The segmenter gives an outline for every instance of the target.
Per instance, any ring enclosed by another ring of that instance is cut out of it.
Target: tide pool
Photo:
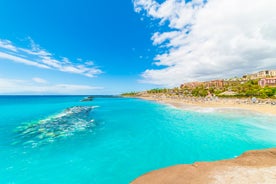
[[[196,161],[211,161],[232,158],[247,150],[268,148],[276,146],[276,118],[272,116],[263,116],[250,112],[233,110],[220,112],[214,111],[197,111],[181,110],[165,105],[143,100],[129,98],[95,97],[93,101],[87,102],[79,102],[85,97],[81,96],[0,96],[0,183],[14,183],[18,184],[41,183],[91,183],[99,184],[116,183],[121,184],[128,183],[137,177],[147,172],[176,164],[192,163]],[[46,131],[47,136],[35,131]],[[18,128],[23,126],[23,131],[18,132]],[[77,113],[70,113],[77,108]],[[80,114],[84,108],[85,114]],[[32,140],[31,144],[27,143]]]

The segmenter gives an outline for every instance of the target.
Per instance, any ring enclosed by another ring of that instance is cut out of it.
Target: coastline
[[[203,108],[208,109],[206,108],[223,109],[236,109],[247,110],[252,112],[259,113],[265,115],[276,115],[276,105],[273,105],[264,101],[256,103],[252,103],[249,99],[229,98],[218,98],[214,100],[208,99],[207,100],[202,98],[186,98],[170,97],[154,95],[142,95],[136,97],[146,100],[154,101],[174,106],[174,107],[182,109]]]
[[[199,184],[206,183],[210,184],[229,183],[235,184],[244,183],[263,183],[265,184],[276,183],[276,148],[262,150],[248,151],[235,158],[224,160],[209,162],[197,162],[193,164],[182,164],[159,169],[157,170],[148,172],[132,181],[132,184],[157,183],[194,184]],[[176,96],[169,97],[162,95],[141,95],[136,97],[146,100],[154,101],[159,103],[163,103],[181,109],[189,110],[206,109],[224,110],[226,112],[229,110],[245,110],[251,113],[257,113],[261,115],[274,116],[276,115],[276,105],[274,105],[270,102],[276,102],[273,100],[268,103],[264,101],[258,101],[257,103],[253,103],[250,99],[230,98],[218,98],[214,99],[194,98],[193,97],[187,98],[180,98]]]
[[[204,183],[209,184],[219,184],[223,183],[228,184],[236,184],[245,183],[258,184],[260,183],[265,184],[269,184],[276,183],[276,147],[271,149],[260,150],[252,151],[247,151],[237,158],[212,162],[199,162],[192,164],[183,164],[161,169],[147,173],[137,178],[130,183],[135,184],[145,184],[149,183],[154,184],[163,184],[167,183],[182,184],[200,184]]]

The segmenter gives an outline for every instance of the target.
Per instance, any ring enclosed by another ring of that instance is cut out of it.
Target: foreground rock
[[[131,183],[135,184],[172,184],[200,184],[204,183],[213,184],[221,184],[219,183],[228,184],[237,184],[246,183],[255,184],[259,183],[266,184],[271,184],[276,183],[276,148],[264,150],[254,151],[249,151],[234,159],[218,161],[214,162],[200,162],[189,165],[178,165],[171,167],[151,172],[144,175],[138,178]]]

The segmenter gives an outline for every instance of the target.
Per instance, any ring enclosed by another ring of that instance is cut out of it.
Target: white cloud
[[[31,79],[34,81],[34,82],[44,84],[48,82],[44,79],[37,77],[35,77]]]
[[[68,58],[64,57],[62,58],[62,62],[67,64],[71,64],[71,63]],[[78,59],[77,58],[77,60],[78,60]]]
[[[15,52],[17,51],[16,47],[12,45],[12,43],[8,40],[0,40],[0,48],[4,48]]]
[[[155,18],[161,19],[160,24],[162,24],[166,21],[170,22],[169,23],[169,27],[172,28],[183,29],[187,29],[187,24],[189,24],[193,23],[194,18],[195,14],[199,9],[203,8],[204,4],[203,0],[192,0],[191,2],[187,3],[183,0],[167,0],[161,4],[153,0],[134,0],[134,7],[136,12],[146,12],[146,15]]]
[[[194,0],[188,3],[183,0],[168,0],[161,4],[151,0],[134,0],[135,12],[144,12],[149,17],[160,20],[161,26],[166,26],[163,22],[167,22],[171,31],[154,33],[152,37],[153,44],[158,46],[167,48],[165,53],[158,54],[155,58],[157,66],[163,66],[163,69],[148,69],[142,75],[145,82],[169,86],[178,85],[184,82],[196,80],[207,80],[211,79],[232,77],[264,69],[276,68],[276,16],[275,12],[276,8],[276,1],[272,0],[253,1],[249,0],[209,0],[206,4],[201,0]]]
[[[89,66],[93,66],[94,64],[94,62],[92,61],[88,61],[84,63]]]
[[[94,77],[99,74],[104,73],[96,67],[91,65],[91,61],[84,62],[79,57],[76,62],[71,62],[67,57],[62,57],[59,59],[55,58],[52,53],[40,48],[40,46],[35,43],[31,38],[28,38],[30,42],[31,48],[26,48],[16,47],[11,41],[7,40],[0,40],[0,59],[3,59],[24,64],[41,68],[57,70],[65,72],[73,73],[83,75],[89,77]],[[80,65],[80,61],[82,64]],[[81,66],[81,68],[78,67]]]
[[[26,59],[22,57],[14,55],[7,53],[1,52],[0,50],[0,58],[15,61],[13,62],[23,63],[27,65],[35,66],[41,68],[49,69],[50,67],[46,65],[35,62],[31,60]]]
[[[46,80],[39,78],[33,78],[32,81],[23,80],[0,78],[0,94],[90,94],[98,90],[104,89],[101,87],[87,85],[65,84],[48,84]]]

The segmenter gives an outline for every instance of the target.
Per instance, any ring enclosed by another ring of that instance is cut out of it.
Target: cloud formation
[[[0,94],[90,94],[96,91],[97,90],[104,89],[101,87],[87,85],[65,84],[52,84],[48,83],[45,79],[35,77],[31,80],[20,80],[14,79],[0,78]]]
[[[31,79],[33,80],[33,81],[37,83],[44,84],[48,83],[47,82],[46,80],[38,77],[35,77]]]
[[[78,74],[83,75],[89,77],[95,77],[103,72],[95,66],[94,66],[93,62],[89,61],[83,61],[79,58],[76,62],[72,62],[67,58],[63,57],[59,59],[55,58],[53,54],[43,49],[38,45],[30,38],[29,39],[31,44],[31,48],[23,48],[15,46],[11,41],[7,40],[0,40],[0,59],[3,59],[24,64],[41,68],[46,69],[51,69],[60,71],[65,72]]]
[[[276,8],[276,1],[272,0],[253,1],[249,0],[207,0],[193,0],[187,3],[183,0],[167,0],[161,4],[153,0],[133,0],[135,11],[149,17],[160,21],[158,26],[163,27],[168,31],[153,33],[152,40],[154,45],[167,48],[165,52],[156,55],[155,60],[155,65],[162,66],[162,69],[148,69],[142,74],[145,82],[167,86],[174,86],[185,82],[197,80],[205,80],[231,77],[266,69],[276,68],[276,16],[275,12]]]

